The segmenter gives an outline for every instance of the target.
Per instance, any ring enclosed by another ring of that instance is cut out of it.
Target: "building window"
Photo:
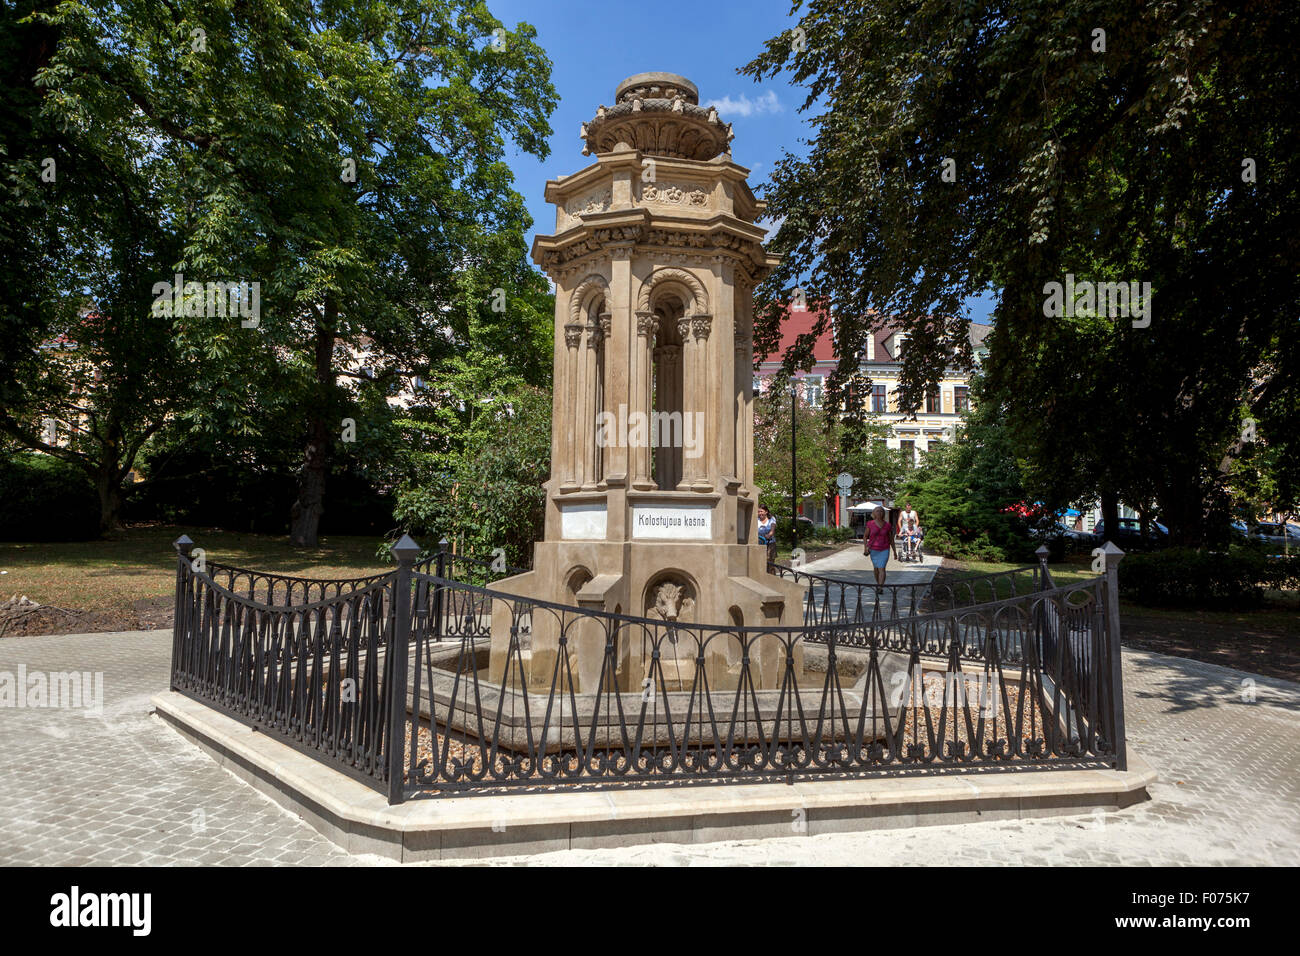
[[[906,462],[909,467],[915,466],[916,462],[915,442],[912,440],[900,440],[900,450],[904,453]]]
[[[970,411],[969,388],[965,386],[954,386],[954,408],[957,413],[964,413]]]
[[[823,376],[804,376],[803,381],[805,401],[811,408],[821,408],[823,399]]]
[[[753,376],[752,388],[752,392],[755,396],[763,393],[763,388],[764,380],[757,375]]]
[[[885,385],[873,385],[871,392],[871,408],[872,412],[883,412],[887,411],[887,393]]]
[[[941,400],[940,393],[937,389],[926,394],[925,406],[927,414],[937,414],[941,412]]]

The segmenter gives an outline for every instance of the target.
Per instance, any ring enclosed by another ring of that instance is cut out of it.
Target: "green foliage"
[[[41,454],[0,454],[0,541],[62,541],[91,539],[98,534],[99,502],[94,488],[83,472],[72,464]]]
[[[1275,559],[1256,547],[1236,545],[1223,553],[1197,549],[1175,548],[1159,552],[1127,555],[1119,565],[1120,587],[1123,598],[1134,603],[1154,606],[1201,607],[1252,607],[1260,605],[1265,589],[1295,588],[1300,585],[1300,559]]]
[[[406,421],[401,424],[434,443],[433,449],[416,454],[413,477],[397,489],[395,515],[398,522],[429,551],[435,549],[438,538],[447,537],[457,552],[488,559],[496,547],[505,549],[508,564],[531,566],[531,544],[542,537],[545,499],[543,486],[550,469],[550,396],[538,389],[520,387],[505,397],[473,408],[473,418],[453,447],[446,447],[448,436],[437,423]]]
[[[789,515],[792,477],[791,400],[788,386],[778,382],[755,398],[754,447],[754,472],[762,503],[775,515]],[[795,462],[800,502],[806,494],[819,498],[827,493],[833,482],[840,443],[838,421],[809,406],[801,394],[796,396],[793,413]]]
[[[842,450],[839,469],[855,477],[852,495],[858,498],[893,499],[912,468],[904,450],[888,448],[887,442],[891,428],[886,424],[873,420],[845,423],[841,441]]]
[[[1017,561],[1030,559],[1033,549],[1024,520],[1002,509],[1025,500],[1026,492],[1010,436],[997,418],[998,410],[992,403],[982,403],[969,414],[954,443],[946,443],[928,452],[913,476],[902,484],[902,499],[910,501],[921,517],[927,549],[956,558],[993,561]]]
[[[904,411],[916,409],[953,355],[968,352],[961,302],[992,287],[999,295],[987,368],[1030,484],[1053,503],[1097,495],[1139,506],[1155,502],[1175,538],[1194,542],[1209,528],[1230,480],[1219,465],[1239,434],[1238,408],[1244,401],[1288,477],[1300,473],[1300,402],[1293,382],[1300,363],[1300,278],[1293,256],[1265,252],[1291,248],[1300,210],[1300,150],[1295,149],[1294,103],[1300,99],[1300,45],[1293,42],[1293,10],[1284,0],[1164,0],[917,4],[911,0],[811,0],[798,11],[806,45],[780,34],[742,71],[757,79],[782,73],[805,86],[813,136],[805,156],[788,155],[775,165],[765,200],[781,227],[771,245],[784,259],[757,293],[756,349],[774,346],[780,309],[795,286],[828,307],[841,354],[840,380],[853,373],[871,326],[894,322],[909,334],[900,381]],[[1078,280],[1148,282],[1152,290],[1148,327],[1086,309],[1073,317],[1045,315],[1046,283],[1064,283],[1068,273]],[[817,329],[786,357],[792,368],[807,359]],[[1096,48],[1098,27],[1105,29],[1106,50]]]
[[[312,543],[332,457],[355,453],[337,442],[340,419],[396,395],[411,380],[462,354],[468,326],[479,323],[495,354],[511,356],[535,379],[549,364],[549,347],[538,353],[537,309],[546,305],[521,237],[531,222],[505,161],[508,145],[544,157],[555,95],[548,60],[527,23],[506,30],[478,0],[425,0],[212,4],[191,0],[167,4],[88,2],[41,6],[32,23],[21,27],[6,5],[0,19],[0,49],[22,49],[39,40],[41,56],[21,56],[10,73],[21,117],[0,125],[0,161],[7,186],[4,261],[23,300],[0,316],[6,326],[33,330],[0,346],[2,427],[31,447],[44,447],[36,430],[45,414],[94,416],[84,441],[59,452],[116,489],[144,444],[165,423],[210,442],[251,440],[268,460],[279,459],[281,429],[293,432],[300,485],[294,537]],[[261,283],[261,322],[249,328],[228,315],[153,313],[152,286],[177,272],[190,281],[244,280]],[[78,344],[67,357],[33,346],[63,332]],[[41,156],[58,158],[58,181],[43,185],[37,177]],[[99,374],[95,387],[73,392],[71,376]],[[76,321],[87,302],[100,322],[95,328]],[[357,430],[378,435],[388,417],[382,416]],[[270,408],[285,409],[286,419],[267,419]]]

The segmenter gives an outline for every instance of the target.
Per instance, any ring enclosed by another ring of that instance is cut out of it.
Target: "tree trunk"
[[[1118,534],[1119,522],[1119,509],[1118,496],[1113,492],[1105,490],[1100,493],[1102,517],[1107,534],[1107,540],[1114,541]]]
[[[308,439],[300,472],[298,496],[291,509],[290,542],[297,547],[317,547],[319,540],[319,524],[324,511],[324,498],[331,442],[331,424],[328,418],[329,410],[335,407],[334,399],[335,379],[332,366],[337,314],[337,307],[332,296],[327,296],[324,308],[324,323],[317,323],[315,334],[315,365],[318,400],[313,402],[308,428]]]
[[[122,529],[121,518],[122,498],[121,487],[115,464],[110,463],[110,467],[102,467],[96,470],[95,482],[100,504],[100,514],[99,529],[101,535],[109,535]]]

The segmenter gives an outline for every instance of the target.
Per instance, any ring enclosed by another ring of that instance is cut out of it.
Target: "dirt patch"
[[[131,609],[91,611],[39,604],[22,595],[15,595],[0,604],[0,637],[35,636],[169,628],[172,624],[173,604],[171,597],[136,600]]]

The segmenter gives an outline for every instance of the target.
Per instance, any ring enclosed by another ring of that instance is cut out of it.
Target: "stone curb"
[[[1157,773],[1129,748],[1129,770],[1056,770],[898,778],[881,778],[623,790],[416,798],[392,807],[383,795],[280,742],[174,691],[152,697],[155,714],[234,774],[350,852],[378,854],[403,862],[510,855],[654,843],[699,843],[1075,814],[1117,810],[1147,799],[1146,787],[1157,780]]]

